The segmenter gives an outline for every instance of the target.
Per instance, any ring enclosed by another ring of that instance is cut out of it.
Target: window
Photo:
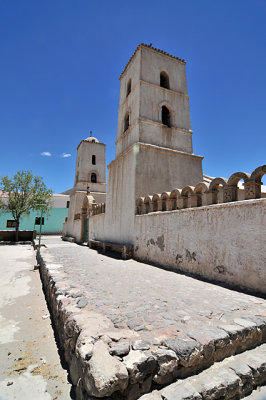
[[[91,182],[93,183],[97,183],[97,177],[95,173],[92,173],[91,176]]]
[[[168,74],[164,71],[163,70],[160,74],[160,85],[161,87],[169,89],[170,88],[169,85],[169,78]]]
[[[92,138],[91,143],[95,143],[95,140],[93,139]]]
[[[166,106],[162,106],[162,113],[161,111],[162,118],[162,122],[163,124],[168,126],[169,128],[171,125],[171,115],[169,110]]]
[[[67,201],[66,206],[66,208],[69,208],[70,202],[71,201]]]
[[[92,155],[92,165],[96,165],[96,156],[94,155]]]
[[[130,123],[129,118],[129,114],[127,113],[125,117],[124,124],[124,132],[126,132],[129,127]]]
[[[131,80],[130,78],[127,84],[127,96],[130,94],[131,90]]]
[[[36,217],[35,220],[35,225],[44,225],[44,218],[43,216],[41,220],[41,217]]]
[[[16,228],[16,221],[14,220],[7,220],[7,222],[6,227],[9,228]]]

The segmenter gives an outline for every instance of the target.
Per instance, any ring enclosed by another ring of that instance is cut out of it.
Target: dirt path
[[[15,399],[26,400],[32,399],[41,400],[66,400],[71,399],[70,393],[71,387],[67,378],[67,371],[62,368],[49,315],[42,289],[39,271],[33,271],[33,267],[36,263],[34,251],[30,245],[13,245],[9,246],[0,246],[0,368],[0,400],[11,400]]]

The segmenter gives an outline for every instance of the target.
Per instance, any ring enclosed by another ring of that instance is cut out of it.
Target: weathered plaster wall
[[[136,159],[134,145],[109,164],[108,179],[106,202],[106,210],[104,224],[99,226],[97,224],[98,219],[94,217],[90,218],[89,226],[90,234],[90,239],[96,239],[109,242],[129,244],[133,244],[134,228],[135,200],[136,196],[135,187],[135,179]],[[97,232],[97,236],[94,236],[93,232]],[[100,229],[103,225],[104,229]]]
[[[256,200],[249,200],[167,212],[158,212],[145,215],[135,216],[135,255],[138,259],[149,261],[178,270],[199,275],[209,279],[227,283],[266,294],[266,271],[265,264],[266,256],[265,241],[266,235],[265,220],[266,202],[263,198]]]
[[[100,215],[95,215],[90,217],[89,219],[89,223],[88,236],[89,234],[88,240],[94,239],[96,240],[100,239],[103,235],[105,223],[105,214],[98,214]]]
[[[170,89],[179,92],[186,94],[187,92],[187,82],[186,77],[185,64],[180,62],[177,60],[159,53],[154,50],[141,47],[141,74],[140,78],[145,81],[160,86],[160,71],[165,71],[169,74],[169,79]]]
[[[152,145],[139,143],[135,145],[136,147],[136,161],[136,196],[144,196],[165,191],[169,191],[175,188],[183,187],[187,185],[195,185],[203,179],[202,170],[202,157]]]
[[[159,86],[144,82],[141,82],[140,89],[141,87],[140,94],[141,101],[140,104],[140,117],[146,118],[154,121],[161,122],[161,115],[160,111],[162,103],[168,104],[171,108],[172,112],[171,125],[177,128],[185,129],[190,130],[191,128],[190,116],[189,103],[189,96],[182,94],[178,94],[172,90],[165,89]],[[158,78],[160,75],[160,70],[157,70]]]

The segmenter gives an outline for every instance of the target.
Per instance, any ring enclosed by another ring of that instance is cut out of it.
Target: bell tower
[[[103,236],[98,239],[122,243],[134,243],[134,235],[135,202],[137,197],[170,191],[175,188],[182,188],[188,185],[194,186],[203,179],[202,168],[202,157],[193,154],[189,104],[187,89],[185,66],[186,62],[165,52],[140,43],[120,76],[120,95],[116,147],[116,159],[109,164],[106,203],[105,226]]]
[[[90,135],[87,139],[82,140],[79,144],[77,148],[76,166],[75,173],[75,179],[74,186],[75,190],[85,190],[86,192],[88,185],[90,192],[106,192],[106,175],[105,152],[105,144],[100,143],[98,139]]]
[[[129,146],[137,141],[192,154],[192,135],[189,106],[189,98],[187,92],[187,87],[185,65],[185,61],[164,52],[142,44],[138,47],[123,71],[120,77],[120,102],[118,116],[117,140],[116,144],[117,148],[116,155],[121,154]]]

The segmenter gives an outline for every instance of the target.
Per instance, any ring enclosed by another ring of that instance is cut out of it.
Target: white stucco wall
[[[101,222],[99,227],[97,218],[90,218],[89,228],[90,232],[90,239],[96,239],[109,242],[129,244],[133,244],[134,228],[135,200],[135,184],[136,158],[134,148],[131,147],[108,165],[108,178],[106,202],[106,210],[104,216],[104,223]]]
[[[145,82],[141,82],[140,89],[140,96],[141,100],[140,107],[140,117],[146,118],[154,121],[161,122],[161,115],[160,111],[161,107],[164,103],[170,106],[172,111],[171,116],[171,125],[177,128],[187,129],[187,130],[191,129],[190,115],[189,104],[189,100],[188,96],[154,85]],[[160,72],[158,75],[160,76]]]
[[[161,193],[164,191],[170,191],[176,188],[182,188],[188,185],[195,185],[203,180],[202,169],[202,157],[169,149],[147,144],[136,144],[136,166],[136,198],[140,196],[152,195],[156,193]]]
[[[167,212],[157,212],[139,216],[135,216],[135,256],[140,259],[149,261],[178,270],[199,275],[208,279],[220,281],[266,294],[266,249],[265,245],[266,237],[265,219],[266,203],[265,199],[259,199],[234,202],[190,209],[186,209]]]
[[[67,208],[67,201],[71,200],[70,199],[70,196],[66,195],[58,194],[53,194],[52,199],[52,207],[55,208]]]
[[[140,78],[145,81],[156,85],[160,85],[160,72],[165,70],[168,74],[169,78],[170,89],[179,92],[186,94],[187,92],[187,82],[186,77],[185,64],[173,58],[167,56],[161,53],[159,53],[155,50],[142,47],[141,50],[141,73]]]

